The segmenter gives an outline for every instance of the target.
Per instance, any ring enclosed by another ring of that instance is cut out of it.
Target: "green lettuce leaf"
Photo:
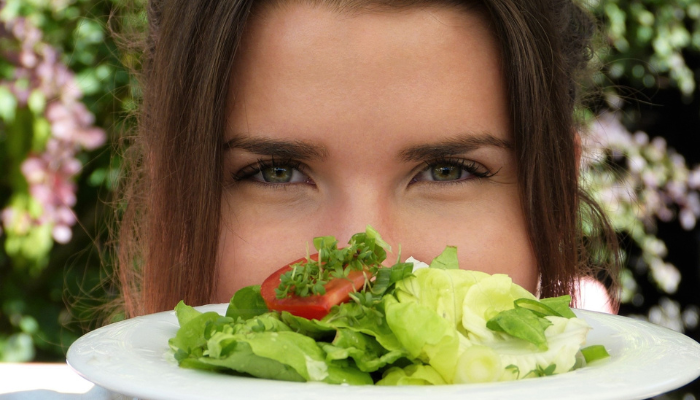
[[[441,269],[459,269],[457,253],[457,247],[453,246],[447,246],[440,255],[433,259],[430,264],[430,268]]]
[[[536,300],[535,296],[513,282],[508,276],[500,274],[493,274],[482,279],[471,287],[464,298],[462,306],[462,325],[466,332],[469,339],[476,342],[485,344],[497,340],[499,333],[493,331],[486,326],[487,321],[502,311],[513,309],[515,300],[523,298]]]
[[[384,373],[382,379],[377,382],[376,385],[381,386],[414,385],[444,385],[446,383],[442,377],[434,368],[429,365],[422,365],[414,364],[404,368],[394,367],[388,369]]]
[[[387,296],[385,306],[387,323],[405,349],[409,352],[410,357],[419,359],[425,363],[431,365],[442,377],[446,382],[451,383],[453,378],[460,344],[459,334],[452,322],[443,318],[433,310],[416,302],[399,302],[391,296]]]
[[[500,357],[502,366],[506,366],[503,375],[497,380],[512,380],[535,376],[542,376],[541,372],[549,372],[549,374],[557,374],[567,372],[573,368],[576,363],[576,356],[586,339],[590,326],[583,320],[578,318],[546,317],[552,324],[544,331],[547,341],[547,351],[537,350],[531,343],[508,336],[488,344]]]
[[[205,337],[205,331],[210,324],[225,317],[223,317],[215,312],[202,313],[189,306],[185,305],[182,301],[176,306],[176,314],[180,323],[180,328],[177,332],[175,337],[169,339],[169,345],[174,352],[176,359],[182,359],[192,354],[198,355],[202,353],[203,347],[207,341]]]
[[[185,304],[184,301],[180,301],[176,306],[174,310],[175,310],[179,325],[182,326],[186,324],[193,319],[202,314],[202,313],[198,311],[192,307]]]
[[[545,336],[545,329],[552,324],[550,321],[544,318],[539,317],[529,310],[524,308],[513,308],[515,309],[505,310],[501,312],[487,322],[487,327],[493,331],[502,332],[531,343],[535,345],[541,350],[547,350],[547,339]]]
[[[382,295],[388,291],[390,294],[396,283],[412,275],[413,267],[413,263],[399,263],[387,268],[379,268],[375,276],[374,282],[372,286],[372,294],[377,295]]]
[[[322,348],[326,353],[326,360],[331,361],[346,360],[344,359],[352,358],[360,371],[373,372],[385,366],[394,362],[406,354],[402,351],[388,351],[380,345],[374,337],[348,329],[342,328],[337,331],[337,334],[332,344],[321,344]]]
[[[256,355],[278,361],[282,363],[290,366],[298,373],[308,381],[323,381],[328,375],[328,367],[325,361],[325,355],[322,350],[314,340],[306,336],[291,331],[289,332],[261,332],[254,335],[248,335],[243,338],[237,338],[238,342],[244,342],[250,345],[252,350]]]
[[[592,345],[581,349],[581,353],[584,358],[586,363],[588,363],[602,359],[608,358],[610,356],[604,346],[600,345]]]
[[[489,275],[483,272],[452,269],[421,268],[415,271],[414,276],[405,279],[397,283],[395,293],[397,298],[402,302],[415,301],[432,310],[442,317],[452,322],[459,331],[462,327],[462,315],[464,298],[471,287]]]
[[[217,333],[208,342],[208,354],[214,358],[229,359],[234,354],[233,362],[238,362],[235,354],[243,343],[247,345],[255,356],[261,359],[276,361],[286,368],[275,367],[274,371],[265,374],[288,374],[289,367],[306,381],[322,381],[332,383],[363,384],[371,384],[372,380],[369,375],[358,370],[354,366],[344,365],[342,369],[325,361],[325,353],[314,339],[290,330],[282,331],[260,331],[256,332],[246,329],[236,329],[237,334]],[[263,360],[256,360],[259,365],[277,365]],[[244,371],[239,367],[237,371],[250,373],[255,376],[263,377],[257,372]],[[262,316],[254,318],[264,325],[259,320]],[[248,320],[252,324],[254,320]]]
[[[297,332],[315,339],[317,340],[326,339],[332,340],[332,338],[335,334],[336,328],[327,323],[317,320],[311,320],[293,315],[285,311],[281,313],[281,320],[290,327],[292,331]]]
[[[320,381],[339,384],[343,383],[355,385],[371,384],[373,382],[369,374],[361,372],[357,368],[350,366],[337,367],[326,363],[324,352],[313,339],[294,332],[264,332],[242,339],[238,341],[249,344],[253,352],[258,356],[274,360],[291,367],[307,381]]]
[[[350,303],[345,303],[333,308],[331,312],[321,321],[336,329],[344,328],[375,337],[379,344],[389,351],[398,351],[407,354],[404,348],[390,328],[386,320],[383,304],[379,304],[376,310],[370,310],[357,303],[354,302]]]
[[[195,360],[186,360],[180,365],[184,367],[203,369],[199,365],[211,367],[221,370],[227,369],[261,378],[268,379],[290,381],[303,382],[307,380],[302,376],[292,367],[276,360],[260,356],[254,353],[250,345],[244,342],[237,342],[225,358],[217,358],[201,357]]]
[[[269,311],[260,293],[260,285],[251,286],[245,287],[235,292],[234,296],[231,299],[226,312],[226,316],[234,319],[241,318],[245,320],[249,319],[255,316],[269,312]]]
[[[571,296],[567,295],[551,298],[546,298],[540,299],[541,303],[548,306],[557,312],[563,317],[568,318],[576,318],[576,316],[569,306],[571,302]]]
[[[464,350],[460,355],[456,369],[454,383],[481,383],[497,381],[503,375],[504,371],[501,358],[494,350],[489,347],[481,345],[474,345]]]

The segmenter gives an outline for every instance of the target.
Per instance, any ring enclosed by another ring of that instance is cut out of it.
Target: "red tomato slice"
[[[317,319],[319,320],[328,314],[332,306],[349,301],[350,297],[349,294],[360,289],[364,285],[365,279],[365,274],[361,271],[351,271],[348,276],[348,279],[334,279],[325,285],[326,293],[323,295],[313,295],[306,297],[300,297],[293,295],[280,299],[276,298],[275,290],[280,284],[280,276],[291,269],[291,265],[296,263],[305,261],[307,258],[302,258],[283,267],[272,274],[261,284],[261,295],[269,310],[286,311],[297,316],[309,319]],[[314,260],[318,260],[318,253],[310,256]]]

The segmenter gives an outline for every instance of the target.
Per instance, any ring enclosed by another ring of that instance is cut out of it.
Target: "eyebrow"
[[[485,146],[489,146],[501,148],[509,150],[513,148],[511,142],[499,138],[487,132],[481,133],[468,133],[451,138],[440,142],[410,147],[404,150],[400,154],[400,158],[405,162],[412,162],[436,159],[453,156],[469,152]]]
[[[224,151],[235,149],[241,149],[255,154],[283,158],[307,160],[322,159],[327,156],[327,151],[325,147],[301,141],[293,141],[264,138],[238,137],[230,140],[224,143]]]

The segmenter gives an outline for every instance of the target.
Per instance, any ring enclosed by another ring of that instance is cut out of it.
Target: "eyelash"
[[[461,168],[478,179],[487,179],[496,175],[499,171],[492,172],[477,162],[470,160],[450,158],[443,158],[424,162],[426,166],[414,173],[411,184],[421,182],[437,183],[442,184],[462,184],[473,179],[463,179],[459,180],[438,182],[439,181],[417,181],[416,177],[420,174],[437,165],[446,165]],[[233,182],[239,182],[245,180],[254,176],[267,168],[284,166],[297,170],[303,174],[308,175],[306,172],[307,167],[302,163],[293,159],[279,160],[272,159],[268,160],[259,159],[256,163],[248,165],[237,172],[232,174]],[[261,184],[269,186],[283,186],[287,184],[279,183],[260,182]]]
[[[305,174],[306,166],[302,163],[293,159],[279,160],[273,159],[267,160],[259,159],[256,163],[248,165],[237,172],[232,174],[233,181],[237,182],[245,180],[259,173],[263,170],[268,168],[281,167],[279,166],[289,167],[297,170],[303,174]],[[264,182],[262,183],[266,185],[283,185],[285,184]]]
[[[487,179],[496,175],[499,171],[492,172],[482,165],[474,161],[470,160],[451,158],[442,158],[425,162],[425,166],[414,174],[411,183],[423,182],[445,184],[460,184],[468,182],[473,179],[464,179],[449,181],[444,181],[440,182],[436,181],[419,181],[415,180],[417,176],[433,167],[437,165],[444,165],[457,167],[462,169],[473,176],[477,179]]]

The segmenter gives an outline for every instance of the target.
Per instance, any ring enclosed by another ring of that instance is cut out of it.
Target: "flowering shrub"
[[[697,56],[700,52],[700,4],[695,0],[595,0],[588,3],[598,18],[605,23],[605,47],[598,55],[604,68],[596,77],[596,83],[605,88],[605,101],[599,107],[599,116],[591,123],[588,158],[584,158],[586,180],[598,200],[603,203],[626,246],[625,251],[626,267],[621,277],[623,308],[631,316],[644,319],[698,337],[698,309],[695,283],[699,277],[697,257],[697,240],[687,248],[685,258],[676,258],[676,265],[668,261],[667,243],[658,235],[658,225],[663,225],[666,232],[671,229],[668,223],[676,219],[684,230],[698,232],[697,220],[700,215],[700,166],[688,166],[683,155],[668,146],[664,137],[650,137],[644,130],[653,130],[678,142],[677,129],[690,126],[689,135],[697,131],[697,86],[693,70],[698,68]],[[698,148],[678,148],[697,163]],[[659,104],[659,98],[675,100],[675,105]],[[643,112],[641,105],[649,104]]]
[[[76,221],[72,208],[76,203],[76,186],[73,179],[81,172],[82,164],[75,156],[79,151],[96,149],[105,143],[106,135],[102,129],[94,127],[94,117],[80,101],[82,94],[73,74],[66,65],[60,61],[56,50],[42,40],[42,32],[26,18],[16,17],[0,19],[0,38],[4,45],[3,57],[14,67],[13,76],[8,80],[0,81],[0,113],[5,124],[8,144],[15,156],[27,154],[25,159],[17,158],[11,168],[16,169],[16,163],[21,161],[19,168],[25,181],[15,178],[9,205],[0,213],[6,236],[5,249],[10,257],[30,260],[42,267],[53,240],[59,243],[67,243],[72,237],[71,227]],[[27,118],[32,124],[30,133],[25,131]],[[31,133],[31,141],[23,136]]]
[[[687,230],[693,230],[700,215],[700,166],[689,169],[683,156],[666,146],[666,141],[660,137],[651,139],[643,132],[630,133],[619,120],[619,114],[607,112],[598,116],[592,123],[588,135],[584,137],[584,153],[582,158],[584,182],[607,212],[616,231],[628,235],[641,250],[643,263],[639,269],[648,269],[650,277],[664,293],[672,294],[676,292],[682,275],[676,266],[664,261],[667,251],[665,243],[655,235],[657,221],[668,222],[677,217],[682,227]],[[637,285],[627,269],[622,276],[623,287],[622,302],[632,302],[637,291]],[[619,168],[611,168],[611,164],[622,166]]]
[[[606,21],[606,38],[610,48],[603,55],[610,64],[605,75],[613,80],[630,77],[642,86],[649,88],[657,86],[663,88],[673,84],[684,96],[691,97],[697,88],[693,72],[687,64],[683,51],[700,49],[699,27],[697,22],[700,18],[700,3],[694,0],[594,0],[588,2],[600,20]],[[689,30],[687,26],[692,26],[694,30]],[[604,79],[601,74],[599,83]]]
[[[53,1],[0,0],[0,314],[0,361],[52,360],[60,357],[80,332],[75,323],[80,310],[74,307],[69,311],[64,303],[67,294],[85,296],[82,290],[97,287],[104,280],[102,263],[91,258],[95,253],[100,258],[105,257],[98,240],[103,235],[105,218],[97,203],[101,191],[110,191],[118,174],[119,156],[113,157],[104,149],[107,139],[106,127],[116,130],[124,119],[117,114],[132,105],[128,75],[117,58],[114,43],[105,39],[105,23],[115,3],[101,2],[98,6],[89,0]],[[102,290],[91,304],[96,307],[108,297]],[[102,18],[84,18],[88,13]]]

